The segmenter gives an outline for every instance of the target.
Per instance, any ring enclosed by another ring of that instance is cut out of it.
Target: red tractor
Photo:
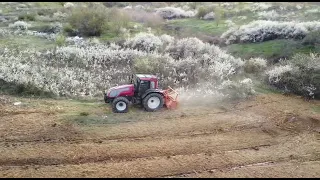
[[[130,77],[130,84],[113,87],[108,90],[104,95],[104,99],[106,103],[111,103],[113,112],[118,113],[124,113],[128,112],[129,103],[142,105],[146,111],[156,111],[160,109],[165,106],[169,109],[175,109],[177,106],[177,99],[178,93],[170,87],[166,90],[158,89],[158,78],[153,75],[139,74],[135,74]]]

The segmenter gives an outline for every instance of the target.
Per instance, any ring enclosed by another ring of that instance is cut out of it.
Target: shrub
[[[31,13],[33,14],[27,13],[26,14],[22,14],[18,16],[18,20],[25,21],[35,21],[36,17],[36,14]]]
[[[259,73],[263,71],[264,71],[267,66],[267,61],[261,58],[251,58],[245,62],[244,68],[245,72],[250,73]]]
[[[227,97],[234,100],[234,99],[245,98],[249,97],[249,96],[254,94],[255,92],[253,88],[253,83],[251,79],[250,78],[246,78],[237,82],[238,81],[232,81],[228,80],[223,82],[219,88],[221,90],[227,95]]]
[[[65,2],[67,3],[63,4],[64,8],[69,9],[73,8],[75,5],[74,4],[70,2]]]
[[[69,16],[67,21],[68,21],[72,28],[78,31],[80,35],[85,36],[100,36],[102,33],[105,26],[107,22],[107,16],[106,11],[104,8],[100,7],[96,7],[88,8],[80,7],[78,8],[74,8],[70,17]]]
[[[180,40],[175,44],[171,47],[175,49],[171,49],[171,52],[175,53],[179,56],[175,58],[177,59],[182,58],[187,58],[188,56],[192,57],[198,54],[203,49],[204,45],[204,43],[200,40],[196,38],[184,38]]]
[[[56,39],[56,44],[59,46],[63,46],[66,42],[66,38],[62,35],[58,35]]]
[[[206,9],[204,7],[200,7],[198,10],[197,15],[196,13],[197,18],[201,19],[208,13]]]
[[[225,23],[226,23],[228,27],[234,27],[236,24],[230,20],[226,20]]]
[[[159,14],[155,13],[148,12],[144,10],[138,10],[140,11],[134,10],[127,10],[127,13],[129,13],[131,17],[132,21],[138,22],[140,23],[144,23],[146,26],[154,28],[158,28],[162,26],[164,22],[164,20]]]
[[[128,27],[130,20],[130,16],[124,11],[120,10],[116,8],[112,8],[110,12],[109,13],[108,17],[109,25],[109,29],[117,34],[123,33],[121,31],[121,29],[126,28]]]
[[[165,19],[182,18],[187,18],[195,16],[195,13],[192,11],[185,11],[179,8],[169,7],[165,7],[163,8],[158,8],[156,11],[156,13],[160,15],[161,17]]]
[[[302,44],[305,45],[311,45],[313,46],[318,45],[319,47],[320,43],[320,31],[314,31],[316,32],[312,32],[306,35],[307,36],[303,39]]]
[[[232,28],[227,31],[221,35],[221,38],[225,38],[227,44],[233,43],[252,42],[260,42],[268,40],[290,38],[301,39],[305,37],[309,33],[313,31],[320,31],[320,22],[316,21],[306,22],[296,23],[298,22],[285,22],[269,21],[257,20],[259,21],[254,21],[246,25],[242,25],[241,27],[237,28]]]
[[[70,24],[65,24],[67,25],[63,26],[63,30],[66,34],[67,33],[68,36],[74,36],[78,35],[78,31],[71,26]]]
[[[313,54],[308,55],[302,54],[297,54],[290,60],[282,62],[282,65],[275,67],[267,72],[268,82],[272,85],[277,87],[283,90],[300,95],[302,95],[307,98],[314,98],[319,99],[320,97],[320,56]]]
[[[171,36],[166,34],[164,34],[160,36],[160,39],[165,45],[169,45],[173,43],[174,41],[174,37]]]
[[[21,30],[27,30],[31,25],[23,21],[16,21],[15,23],[11,24],[9,24],[9,28]]]
[[[214,17],[215,12],[214,14],[214,12],[218,11],[216,10],[218,9],[214,7],[216,6],[210,6],[206,7],[202,6],[203,7],[198,8],[196,16],[197,18],[202,19],[207,15],[210,13],[211,13],[211,15],[208,16],[211,16],[210,19],[212,16],[212,13]]]
[[[157,51],[163,44],[160,38],[150,33],[139,33],[133,38],[131,38],[126,41],[126,44],[131,48],[143,51],[151,52],[152,51]]]
[[[202,18],[205,20],[214,20],[215,18],[215,16],[214,12],[211,12],[207,14]]]
[[[292,66],[288,65],[280,65],[282,66],[277,66],[270,70],[265,73],[267,74],[269,81],[269,83],[278,83],[280,81],[283,74],[289,72],[293,70]]]

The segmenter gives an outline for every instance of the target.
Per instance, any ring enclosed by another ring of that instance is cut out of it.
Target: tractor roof
[[[148,74],[136,74],[137,77],[142,80],[146,80],[157,79],[157,76]]]

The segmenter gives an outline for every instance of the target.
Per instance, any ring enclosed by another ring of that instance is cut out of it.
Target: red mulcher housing
[[[120,113],[124,113],[128,112],[128,106],[130,102],[134,104],[140,104],[148,111],[156,111],[160,109],[165,106],[169,109],[175,109],[178,105],[177,101],[178,93],[170,87],[166,90],[158,89],[158,78],[153,75],[139,74],[135,74],[130,77],[130,84],[113,87],[106,92],[104,96],[105,103],[111,103],[113,112]]]

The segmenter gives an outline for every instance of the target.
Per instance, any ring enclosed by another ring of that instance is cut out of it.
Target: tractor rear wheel
[[[158,93],[152,93],[148,95],[143,99],[143,105],[146,110],[152,112],[152,111],[156,111],[163,107],[164,104],[164,100],[162,95]]]
[[[123,97],[118,97],[114,99],[112,103],[112,108],[113,112],[118,113],[124,113],[128,112],[128,110],[129,100],[127,98]]]

